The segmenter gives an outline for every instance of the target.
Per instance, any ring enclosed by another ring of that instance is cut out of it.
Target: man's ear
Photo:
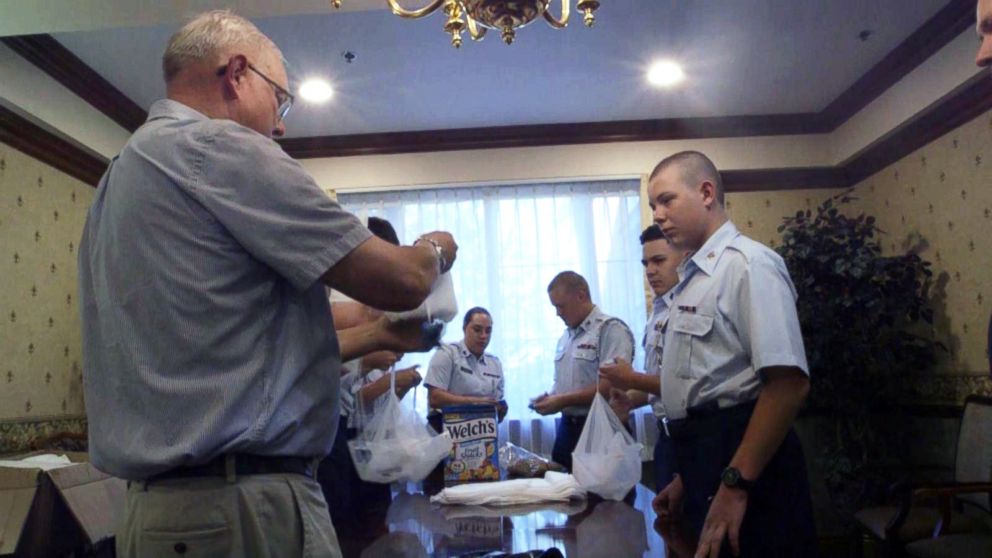
[[[699,187],[705,207],[708,209],[712,208],[717,202],[717,197],[716,186],[711,182],[707,180],[702,182]]]
[[[224,84],[224,89],[225,97],[232,98],[237,98],[241,96],[241,91],[244,84],[244,78],[249,69],[247,58],[241,54],[237,54],[229,58],[228,62],[224,69],[222,76]]]

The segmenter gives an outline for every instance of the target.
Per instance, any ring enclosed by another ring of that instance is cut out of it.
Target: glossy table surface
[[[655,493],[642,485],[637,485],[624,501],[603,500],[595,496],[582,500],[521,506],[467,506],[430,504],[429,498],[414,484],[394,491],[393,499],[381,525],[373,526],[372,534],[358,542],[346,530],[338,533],[345,556],[372,557],[438,557],[469,556],[476,557],[544,550],[554,547],[570,558],[610,557],[665,557],[665,543],[655,528],[656,515],[650,506]]]

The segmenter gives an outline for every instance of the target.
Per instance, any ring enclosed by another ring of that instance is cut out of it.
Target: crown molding
[[[0,104],[0,141],[87,184],[95,187],[109,163],[107,159],[88,150],[42,127],[4,106]]]

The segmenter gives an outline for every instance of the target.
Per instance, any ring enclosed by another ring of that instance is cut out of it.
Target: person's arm
[[[358,358],[378,350],[389,350],[399,352],[423,352],[431,349],[430,345],[425,347],[420,320],[409,320],[397,322],[391,322],[383,316],[375,321],[363,324],[336,332],[338,339],[342,361],[347,361]]]
[[[391,383],[391,375],[387,373],[371,383],[363,387],[359,390],[359,394],[365,404],[368,405],[372,403],[389,390]],[[420,376],[416,369],[419,364],[396,372],[396,394],[398,398],[402,399],[409,390],[420,383]]]
[[[495,405],[497,401],[489,398],[474,396],[466,396],[453,394],[446,390],[428,384],[429,402],[430,407],[436,409],[452,405],[477,404],[491,404]]]
[[[730,314],[743,346],[748,348],[753,368],[762,380],[762,386],[743,438],[728,466],[736,467],[746,481],[756,481],[785,438],[809,390],[808,368],[795,303],[795,291],[781,257],[759,254],[749,262],[749,266],[739,270],[737,297],[734,310]],[[717,555],[724,539],[728,539],[733,552],[739,556],[739,531],[747,508],[748,494],[743,489],[729,488],[721,484],[712,501],[701,533],[697,556]]]
[[[588,387],[564,393],[543,395],[534,402],[533,409],[543,415],[548,415],[560,412],[563,408],[573,406],[584,406],[588,407],[592,402],[598,390],[598,383],[594,383]]]
[[[440,245],[442,254],[440,258],[431,242],[418,239],[413,246],[396,246],[376,237],[371,237],[360,244],[326,271],[321,278],[323,282],[352,298],[375,308],[390,311],[412,310],[419,306],[428,295],[434,282],[439,274],[447,271],[456,258],[457,246],[448,232],[433,232],[422,236]]]
[[[770,367],[762,370],[765,380],[743,438],[729,465],[738,469],[744,479],[753,481],[758,479],[768,462],[782,443],[809,391],[809,378],[801,369],[792,367]],[[739,529],[747,507],[748,493],[742,489],[731,489],[721,483],[712,501],[701,536],[697,556],[716,556],[724,539],[728,538],[735,555],[739,555]]]
[[[656,374],[647,374],[635,371],[627,361],[617,356],[615,363],[600,365],[599,372],[600,378],[609,381],[613,388],[625,390],[637,390],[648,393],[655,394],[660,394],[660,377]]]

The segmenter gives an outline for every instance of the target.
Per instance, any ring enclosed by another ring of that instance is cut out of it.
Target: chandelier
[[[560,29],[566,27],[569,19],[571,0],[559,0],[561,4],[561,17],[557,18],[548,11],[553,0],[430,0],[423,8],[408,10],[399,5],[399,0],[386,0],[393,13],[401,17],[413,19],[430,15],[440,8],[447,17],[443,30],[451,35],[451,44],[458,49],[462,43],[462,33],[467,29],[472,39],[476,41],[481,40],[489,29],[501,32],[501,37],[506,44],[512,44],[515,37],[515,31],[542,16],[553,28]],[[590,28],[595,22],[594,12],[600,5],[600,0],[576,0],[575,9],[584,13],[584,24]],[[335,9],[341,6],[342,0],[330,0]]]

